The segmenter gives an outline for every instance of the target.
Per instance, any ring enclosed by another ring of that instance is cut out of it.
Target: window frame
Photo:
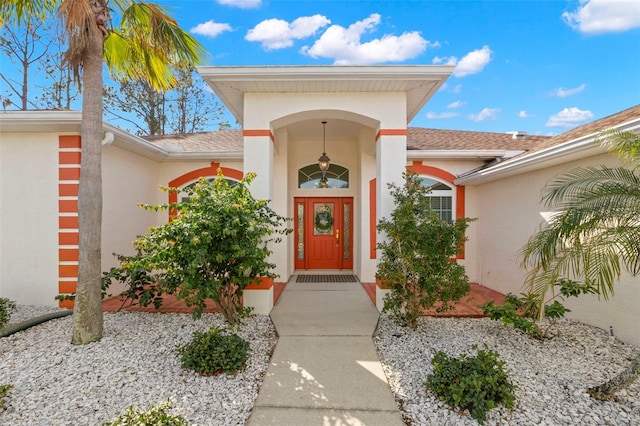
[[[438,214],[440,218],[449,222],[450,224],[456,220],[456,190],[455,186],[449,182],[435,176],[427,174],[419,174],[418,176],[421,180],[422,187],[424,185],[424,180],[427,179],[441,184],[445,186],[450,189],[445,190],[441,189],[437,190],[431,190],[427,195],[429,198],[434,197],[438,197],[442,198],[449,197],[451,201],[451,208],[446,210],[450,212],[450,219],[446,219],[442,217],[443,209],[432,209]]]

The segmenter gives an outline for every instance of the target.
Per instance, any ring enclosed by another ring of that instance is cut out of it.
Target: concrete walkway
[[[360,283],[296,283],[293,276],[270,315],[279,334],[279,340],[248,424],[252,426],[272,425],[289,426],[321,425],[326,426],[392,426],[404,424],[383,372],[371,338],[378,320],[378,313]]]

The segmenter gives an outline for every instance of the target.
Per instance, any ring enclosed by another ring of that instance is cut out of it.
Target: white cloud
[[[551,127],[561,127],[568,128],[573,127],[593,117],[592,111],[586,110],[584,111],[572,106],[571,108],[566,108],[556,114],[552,115],[544,126]]]
[[[522,118],[526,118],[530,117],[529,113],[525,110],[522,110],[518,113],[518,117]]]
[[[480,72],[490,61],[493,52],[490,50],[489,46],[483,46],[483,48],[470,52],[457,62],[457,65],[453,73],[457,77],[462,77]]]
[[[640,27],[640,3],[633,0],[581,0],[580,5],[574,12],[563,12],[562,19],[573,29],[586,34],[594,34],[610,32],[622,32],[633,28]]]
[[[217,23],[212,20],[199,24],[194,27],[189,31],[192,33],[197,34],[209,37],[215,37],[223,32],[228,31],[232,31],[231,25],[224,23]]]
[[[462,84],[458,84],[452,88],[451,92],[456,94],[461,92],[462,86]]]
[[[321,28],[331,23],[325,16],[317,14],[312,16],[307,16],[298,18],[290,23],[286,21],[274,18],[262,21],[246,33],[245,39],[249,41],[255,41],[260,42],[263,48],[269,50],[273,50],[291,47],[295,39],[302,39],[313,35]]]
[[[431,119],[444,119],[451,118],[459,116],[459,114],[455,112],[445,112],[439,113],[429,112],[426,114],[426,118]]]
[[[379,23],[381,18],[379,14],[372,14],[361,21],[356,22],[347,28],[337,25],[331,25],[311,47],[306,46],[301,49],[301,53],[316,58],[320,57],[333,58],[336,65],[359,64],[369,64],[387,62],[400,62],[417,56],[423,53],[427,47],[439,47],[439,42],[432,43],[422,38],[418,32],[405,32],[399,36],[391,35],[385,35],[380,38],[362,43],[361,38],[364,34],[373,32]]]
[[[571,96],[583,91],[586,87],[584,83],[579,86],[575,88],[569,89],[565,89],[561,87],[557,89],[555,89],[552,93],[553,96],[555,96],[563,98]]]
[[[469,119],[476,122],[479,122],[487,120],[493,120],[497,118],[497,115],[500,111],[500,109],[490,108],[484,108],[477,114],[473,114],[469,115]]]
[[[466,103],[465,101],[461,101],[457,100],[459,101],[455,101],[447,105],[447,108],[450,109],[456,109],[467,104]]]
[[[449,57],[435,57],[432,61],[433,64],[455,65],[457,64],[457,58],[453,56]]]
[[[218,4],[246,9],[257,8],[262,4],[262,0],[216,0]]]

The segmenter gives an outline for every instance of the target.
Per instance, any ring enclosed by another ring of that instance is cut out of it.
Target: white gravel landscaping
[[[132,405],[139,409],[145,409],[170,399],[173,406],[171,413],[183,415],[191,425],[244,425],[248,420],[277,340],[273,325],[267,316],[253,316],[245,321],[239,334],[250,342],[251,353],[247,369],[236,376],[203,377],[182,369],[174,348],[189,341],[194,330],[204,331],[214,325],[224,325],[224,320],[220,314],[205,314],[197,321],[184,314],[121,313],[105,313],[104,338],[99,342],[83,346],[70,345],[71,317],[53,320],[0,340],[0,384],[14,385],[5,401],[6,411],[0,411],[0,425],[100,425],[115,418]],[[407,425],[478,425],[468,414],[455,411],[426,391],[424,383],[431,370],[433,351],[442,350],[451,355],[472,354],[471,346],[486,344],[505,361],[505,369],[516,386],[516,404],[512,410],[500,407],[488,413],[487,425],[613,425],[640,426],[640,378],[607,403],[592,399],[587,393],[587,388],[601,383],[619,373],[640,350],[610,337],[606,331],[568,320],[559,320],[556,338],[545,341],[535,340],[516,330],[489,319],[451,318],[421,318],[416,331],[400,327],[382,316],[374,340],[386,374]],[[55,310],[50,308],[21,306],[12,317],[11,324]]]
[[[505,361],[504,369],[517,387],[515,391],[516,402],[512,410],[500,407],[489,412],[486,425],[621,425],[640,426],[640,379],[636,378],[632,385],[617,394],[613,401],[602,402],[591,398],[587,392],[588,388],[602,383],[624,369],[631,358],[638,354],[639,349],[616,340],[603,330],[565,319],[559,321],[557,328],[558,335],[551,340],[539,341],[499,322],[488,319],[454,318],[421,318],[416,331],[397,326],[386,317],[381,317],[374,341],[393,392],[402,409],[404,420],[411,425],[478,425],[466,412],[460,413],[454,411],[427,391],[424,385],[426,378],[433,370],[431,363],[433,351],[442,350],[450,355],[475,354],[471,347],[476,343],[481,349],[486,342],[489,349],[497,351],[500,359]]]
[[[223,317],[218,314],[204,314],[200,320],[194,321],[189,315],[181,314],[121,313],[105,313],[104,335],[102,341],[82,346],[71,345],[71,317],[52,320],[0,340],[0,384],[13,384],[5,403],[6,410],[0,413],[0,425],[100,425],[117,417],[131,405],[142,410],[171,399],[173,407],[171,413],[183,415],[192,425],[244,425],[248,419],[268,365],[268,360],[277,340],[273,324],[267,316],[253,316],[245,320],[238,334],[250,342],[250,356],[246,370],[234,377],[223,375],[208,378],[182,369],[175,352],[176,345],[183,344],[191,339],[194,330],[205,331],[214,325],[224,325]],[[47,313],[34,308],[33,312]]]

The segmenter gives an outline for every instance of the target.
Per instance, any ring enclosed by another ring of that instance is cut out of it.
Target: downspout
[[[18,332],[23,331],[31,327],[38,325],[47,321],[68,316],[72,315],[73,310],[65,310],[61,311],[58,311],[46,314],[26,320],[8,327],[0,329],[0,338],[9,336]]]

